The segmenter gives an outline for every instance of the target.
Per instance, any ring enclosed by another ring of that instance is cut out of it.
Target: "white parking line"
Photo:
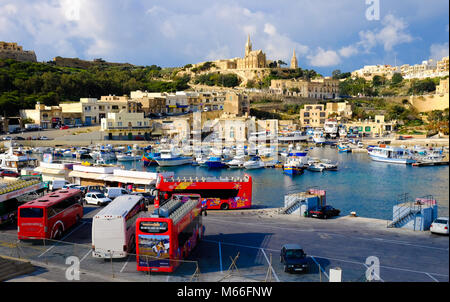
[[[320,269],[322,272],[327,278],[329,281],[329,277],[328,275],[323,268],[316,260],[313,256],[310,256],[311,258],[316,264]]]
[[[277,281],[277,282],[281,282],[280,281],[278,277],[273,268],[273,267],[270,262],[265,252],[264,253],[264,249],[261,248],[260,250],[261,250],[264,256],[265,257],[268,264],[269,265],[272,272],[274,276]]]
[[[436,282],[440,282],[430,274],[428,273],[425,274],[428,276]]]
[[[80,263],[90,254],[92,253],[92,250],[89,250],[88,253],[85,254],[80,261]]]
[[[122,268],[120,271],[120,273],[122,273],[126,266],[130,258],[130,256],[128,256],[127,259]]]
[[[60,241],[63,241],[74,232],[85,224],[85,222],[82,222],[79,226],[75,228],[70,232],[63,237]],[[52,249],[56,246],[57,246],[59,242],[57,242],[49,248],[38,256],[38,258],[39,258]]]

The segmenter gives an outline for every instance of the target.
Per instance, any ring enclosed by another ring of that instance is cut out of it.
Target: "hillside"
[[[101,64],[87,68],[63,67],[45,63],[21,62],[9,59],[0,60],[0,113],[9,116],[17,115],[20,109],[31,109],[38,102],[48,105],[57,105],[63,101],[77,101],[81,98],[88,97],[99,98],[104,95],[129,95],[130,91],[139,90],[146,90],[150,92],[161,92],[166,91],[171,92],[188,89],[188,83],[190,78],[185,76],[181,77],[176,75],[175,69],[163,69],[155,65],[142,67],[136,66],[113,66]]]

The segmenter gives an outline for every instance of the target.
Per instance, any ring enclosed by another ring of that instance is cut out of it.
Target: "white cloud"
[[[435,44],[431,45],[430,50],[430,59],[436,60],[436,61],[440,60],[444,57],[449,56],[449,43],[447,42],[443,44]]]
[[[350,45],[351,46],[347,46],[340,49],[339,52],[340,56],[347,58],[352,56],[358,54],[358,50],[356,46]]]
[[[374,30],[360,31],[359,34],[361,41],[357,44],[363,47],[367,53],[375,47],[379,45],[383,45],[385,51],[392,51],[394,46],[400,44],[412,42],[413,38],[410,34],[406,32],[408,26],[406,22],[400,18],[396,18],[394,15],[390,14],[383,18],[382,22],[383,28]]]
[[[310,65],[317,67],[325,67],[334,66],[340,63],[341,61],[340,57],[339,56],[335,51],[331,50],[325,50],[319,47],[316,53],[308,56],[309,62],[310,60]]]

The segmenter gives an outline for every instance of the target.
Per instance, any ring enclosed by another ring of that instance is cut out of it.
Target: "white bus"
[[[123,195],[117,197],[108,205],[93,217],[92,232],[92,255],[96,258],[122,258],[127,257],[128,253],[133,253],[135,246],[135,222],[140,213],[145,210],[145,200],[143,196],[133,195]]]

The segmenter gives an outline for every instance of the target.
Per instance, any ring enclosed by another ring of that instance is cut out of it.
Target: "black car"
[[[331,206],[327,205],[327,206],[322,207],[319,209],[314,211],[310,211],[309,214],[310,217],[313,217],[326,219],[330,217],[338,216],[340,214],[340,210],[336,209]]]
[[[309,270],[309,266],[308,259],[306,254],[300,246],[296,244],[286,244],[282,246],[280,257],[280,261],[284,266],[284,271],[292,273],[295,272],[306,272]]]

